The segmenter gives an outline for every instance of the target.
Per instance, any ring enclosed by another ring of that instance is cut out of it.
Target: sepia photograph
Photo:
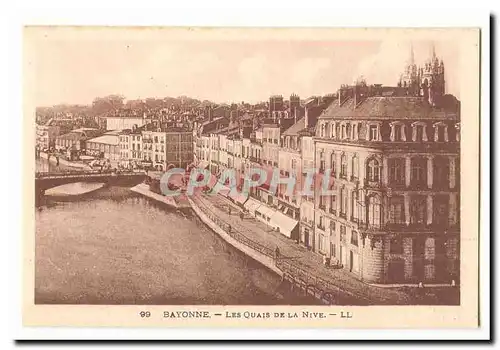
[[[31,137],[28,163],[31,170],[33,227],[30,249],[33,277],[29,287],[34,306],[139,306],[137,318],[151,317],[149,306],[162,306],[161,318],[204,318],[245,319],[354,317],[349,307],[400,306],[464,306],[463,292],[478,286],[464,276],[464,264],[477,270],[478,260],[463,260],[465,249],[477,251],[477,221],[464,239],[465,205],[465,194],[464,161],[463,125],[478,124],[480,118],[462,110],[473,90],[478,101],[479,85],[464,91],[463,68],[465,58],[479,55],[479,29],[462,29],[468,36],[477,40],[468,46],[450,34],[452,29],[419,30],[371,29],[362,35],[354,29],[328,36],[328,29],[239,29],[28,26],[23,29],[25,114]],[[271,305],[294,311],[286,315],[272,312]],[[326,312],[316,313],[316,307],[327,307]]]

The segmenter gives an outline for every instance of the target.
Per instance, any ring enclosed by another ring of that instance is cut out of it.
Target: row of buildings
[[[91,128],[78,128],[59,135],[60,127],[51,125],[37,125],[37,146],[41,149],[51,149],[57,152],[64,153],[69,160],[80,160],[89,162],[95,159],[108,161],[112,167],[154,169],[160,171],[165,170],[169,167],[180,167],[185,168],[193,162],[193,140],[192,127],[188,124],[180,122],[170,122],[150,121],[146,123],[134,124],[126,117],[122,117],[117,121],[118,117],[112,117],[111,126],[115,127],[118,122],[122,128],[106,130]],[[130,118],[133,122],[136,118]]]
[[[347,270],[362,280],[377,283],[446,283],[459,279],[460,223],[460,103],[455,97],[445,94],[444,63],[433,54],[423,67],[417,67],[412,56],[397,86],[368,85],[363,81],[341,87],[336,94],[302,101],[294,94],[286,107],[281,96],[271,96],[267,118],[256,118],[250,115],[235,119],[220,116],[195,127],[195,153],[197,164],[217,175],[227,168],[236,169],[243,178],[251,167],[278,168],[283,177],[304,174],[313,168],[317,177],[328,178],[329,194],[325,195],[317,184],[311,196],[295,195],[289,196],[282,184],[274,194],[266,184],[251,190],[248,197],[234,198],[255,217],[315,252],[337,261]],[[297,176],[299,189],[303,187],[302,176]]]

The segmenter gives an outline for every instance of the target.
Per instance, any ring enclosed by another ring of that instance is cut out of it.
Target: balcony
[[[403,179],[399,179],[397,180],[391,180],[388,185],[388,186],[394,190],[401,190],[406,188],[405,180]]]
[[[320,210],[326,211],[326,205],[324,204],[320,204],[319,207]]]
[[[330,208],[329,211],[329,213],[336,216],[337,214],[337,213],[336,209],[334,209]]]
[[[322,224],[318,224],[317,227],[319,229],[325,231],[325,226]]]
[[[339,175],[339,178],[347,180],[347,174],[346,173],[342,173],[342,171]]]
[[[429,189],[427,184],[427,180],[425,181],[412,181],[408,189],[413,190],[427,190]]]
[[[341,218],[346,219],[347,219],[347,214],[345,213],[340,212],[338,216]]]
[[[432,189],[436,191],[446,191],[450,190],[449,181],[448,179],[446,182],[438,182],[434,181],[433,184]],[[455,187],[457,187],[456,185]]]
[[[365,179],[364,183],[364,187],[367,188],[377,189],[381,188],[381,186],[380,181],[373,181],[366,179]]]

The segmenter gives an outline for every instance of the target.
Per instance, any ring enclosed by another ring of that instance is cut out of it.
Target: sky
[[[270,95],[279,94],[287,97],[294,92],[302,98],[336,92],[341,84],[349,84],[361,76],[370,84],[378,83],[395,86],[410,56],[410,47],[413,46],[416,64],[422,64],[429,56],[434,45],[437,56],[444,60],[447,92],[459,97],[459,86],[457,77],[459,51],[454,42],[434,41],[414,41],[391,38],[365,41],[297,39],[277,40],[239,38],[234,36],[207,40],[181,40],[164,35],[149,35],[148,31],[133,36],[119,35],[58,35],[58,31],[48,31],[25,40],[25,57],[30,67],[25,74],[32,74],[33,99],[37,106],[48,106],[61,103],[80,104],[90,104],[95,97],[118,93],[129,99],[186,95],[195,98],[217,102],[256,102],[268,99]]]

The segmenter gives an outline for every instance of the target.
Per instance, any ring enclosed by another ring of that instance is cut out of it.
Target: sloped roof
[[[101,143],[103,144],[114,145],[118,145],[119,143],[119,137],[116,135],[104,135],[91,139],[87,140],[87,142]]]
[[[305,116],[295,123],[283,133],[283,136],[294,136],[298,135],[299,131],[303,130],[305,127]]]
[[[434,108],[421,97],[406,96],[402,97],[385,97],[378,96],[374,97],[368,97],[356,106],[355,105],[354,98],[350,98],[344,102],[340,107],[337,101],[332,102],[328,108],[321,114],[320,119],[337,118],[356,118],[363,119],[367,118],[388,119],[404,119],[408,118],[421,119],[438,119],[446,118],[455,119],[457,115],[456,111],[449,110],[447,111]]]

